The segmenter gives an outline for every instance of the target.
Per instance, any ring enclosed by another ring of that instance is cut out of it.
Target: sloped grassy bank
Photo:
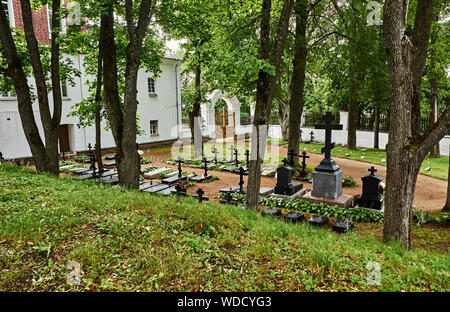
[[[283,223],[276,219],[262,217],[255,212],[242,210],[238,207],[209,203],[200,205],[193,199],[159,197],[132,191],[115,190],[108,186],[36,174],[26,169],[5,164],[0,166],[0,290],[19,291],[41,290],[52,291],[139,291],[325,291],[447,291],[450,285],[448,256],[418,249],[406,251],[397,244],[384,245],[375,238],[362,235],[357,232],[340,236],[326,229],[313,228],[305,223],[297,225]],[[66,268],[69,261],[80,263],[82,273],[79,286],[67,285],[67,275],[72,272]],[[372,260],[381,265],[381,282],[379,286],[367,284],[368,264]]]

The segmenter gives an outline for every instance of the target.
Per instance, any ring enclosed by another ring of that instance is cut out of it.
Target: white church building
[[[162,59],[161,72],[157,78],[140,68],[138,74],[138,108],[139,126],[144,133],[137,136],[137,143],[142,144],[176,140],[180,137],[181,127],[181,88],[179,72],[181,59],[173,57],[166,57]],[[68,117],[73,105],[89,95],[89,91],[86,82],[94,78],[84,75],[83,64],[84,55],[71,56],[74,66],[81,72],[81,76],[75,78],[76,86],[62,85],[63,97],[63,106],[61,124],[59,131],[59,144],[60,150],[75,153],[88,150],[88,144],[95,145],[95,126],[83,128],[78,126],[78,117]],[[0,151],[5,159],[28,158],[32,156],[29,146],[24,134],[18,109],[17,99],[13,94],[2,92],[0,96]],[[114,148],[115,144],[111,130],[105,130],[107,124],[102,120],[102,149]],[[33,107],[35,118],[42,136],[44,139],[37,100],[35,100]],[[36,85],[32,77],[28,82],[32,86]],[[53,107],[51,94],[49,95],[50,107]]]

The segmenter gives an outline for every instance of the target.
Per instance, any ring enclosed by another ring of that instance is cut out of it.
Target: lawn
[[[121,190],[88,182],[37,174],[28,169],[5,164],[0,166],[0,291],[316,291],[448,291],[450,284],[449,260],[447,252],[416,247],[409,251],[402,249],[396,242],[384,245],[371,229],[342,235],[332,232],[329,228],[321,229],[314,228],[305,223],[294,225],[272,218],[263,218],[258,213],[231,206],[209,203],[199,204],[193,199],[181,199]],[[381,282],[379,286],[367,284],[368,266],[371,261],[379,262],[381,270]],[[79,263],[82,272],[79,286],[67,284],[67,275],[73,271],[66,267],[71,260]],[[448,226],[439,232],[421,230],[421,235],[436,233],[434,240],[448,241]]]
[[[382,149],[365,148],[359,147],[355,150],[350,150],[345,146],[337,145],[332,151],[332,156],[345,158],[386,166],[386,151]],[[420,171],[421,174],[428,175],[437,178],[447,180],[448,176],[449,156],[442,156],[438,158],[433,158],[428,155],[423,162]],[[324,145],[322,144],[313,144],[301,143],[299,147],[300,151],[304,150],[308,152],[319,154],[321,149]],[[270,138],[269,143],[274,144],[287,145],[283,140],[271,139]],[[429,167],[429,171],[424,170]]]

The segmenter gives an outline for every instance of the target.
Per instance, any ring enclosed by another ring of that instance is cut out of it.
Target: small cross
[[[202,203],[204,199],[205,200],[209,200],[208,199],[207,197],[203,197],[204,191],[203,192],[202,188],[200,188],[197,190],[198,198],[199,203]]]
[[[246,163],[248,167],[249,164],[249,157],[250,153],[249,150],[246,150],[245,154],[246,156]]]
[[[239,185],[240,189],[239,191],[240,193],[244,193],[243,187],[244,181],[243,177],[244,173],[244,169],[241,167],[239,168],[240,180]]]
[[[235,164],[237,167],[239,163],[238,158],[239,153],[237,147],[234,152],[235,158]]]
[[[178,177],[180,178],[182,176],[182,172],[181,165],[184,161],[180,158],[182,157],[178,157],[178,158],[175,162],[179,163],[178,164]]]
[[[208,174],[207,169],[208,169],[207,166],[209,162],[206,158],[205,156],[203,159],[204,164],[204,168],[205,172],[204,175],[205,179],[208,175],[207,172]]]
[[[303,178],[304,177],[306,176],[306,158],[310,158],[310,156],[306,156],[307,153],[304,151],[302,152],[300,157],[302,158],[302,170],[301,174]]]
[[[370,175],[374,175],[375,171],[376,173],[377,171],[378,170],[373,167],[375,166],[371,166],[371,168],[367,170],[372,174]]]
[[[90,156],[92,152],[91,153],[92,146],[90,142],[88,145],[89,153]]]
[[[314,133],[312,130],[310,133],[310,142],[312,142],[314,138],[314,135],[313,137]]]

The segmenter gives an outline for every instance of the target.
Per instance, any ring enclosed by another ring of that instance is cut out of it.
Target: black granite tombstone
[[[381,182],[382,178],[373,174],[378,171],[373,166],[368,170],[370,174],[361,178],[363,186],[362,189],[362,193],[361,197],[356,197],[353,204],[368,208],[379,210],[381,210],[382,206],[383,199],[379,196],[379,183]]]
[[[332,230],[335,232],[342,233],[346,233],[354,228],[354,226],[352,222],[348,218],[344,220],[338,219],[332,226]]]
[[[283,159],[284,165],[278,168],[277,169],[277,183],[274,189],[274,193],[277,194],[286,195],[290,196],[294,194],[302,189],[302,183],[291,183],[292,176],[295,172],[293,168],[287,165],[286,159]]]
[[[309,220],[308,219],[309,224],[313,226],[317,226],[322,227],[328,224],[329,220],[328,217],[324,216],[312,215],[314,216],[311,216]]]
[[[284,220],[287,222],[297,223],[304,220],[304,215],[303,213],[295,212],[291,211],[284,216]]]

